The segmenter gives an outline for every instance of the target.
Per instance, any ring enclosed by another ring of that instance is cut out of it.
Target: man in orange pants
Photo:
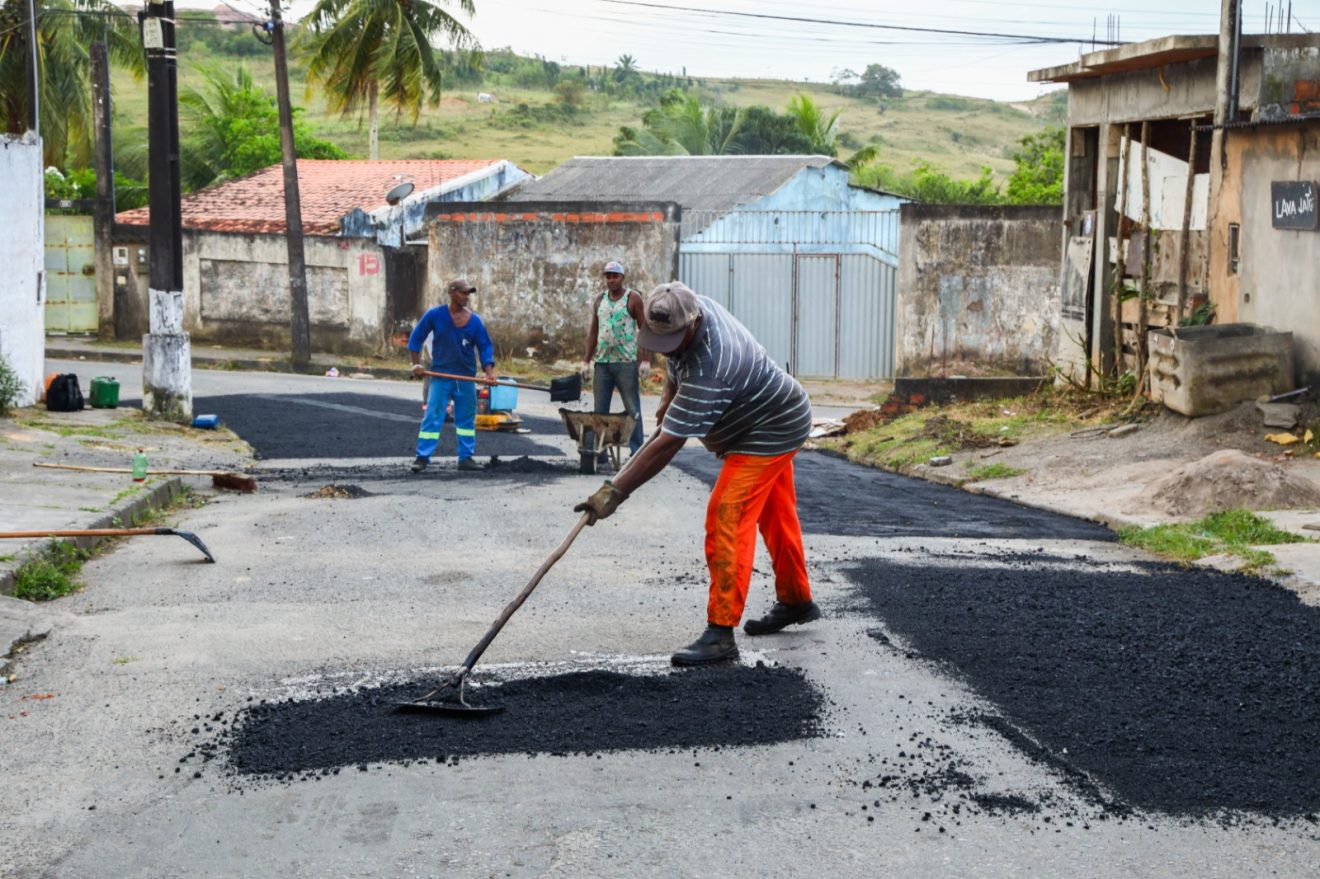
[[[663,469],[688,439],[696,438],[724,461],[707,507],[705,551],[711,578],[707,629],[694,643],[672,655],[675,665],[701,664],[737,657],[733,629],[742,618],[752,571],[758,527],[772,558],[777,601],[766,617],[746,622],[745,633],[758,636],[819,618],[820,612],[811,597],[797,512],[792,459],[808,435],[812,422],[809,400],[800,384],[772,361],[747,330],[720,305],[676,282],[658,286],[647,300],[638,342],[644,349],[668,356],[668,373],[658,415],[661,432],[636,454],[628,467],[574,509],[591,514],[591,524],[610,515],[637,488]]]

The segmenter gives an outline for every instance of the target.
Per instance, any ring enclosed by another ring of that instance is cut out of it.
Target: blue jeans
[[[433,378],[430,384],[430,391],[424,416],[419,430],[416,448],[417,456],[429,459],[436,450],[448,403],[452,397],[454,403],[454,419],[456,428],[457,456],[460,461],[475,455],[476,441],[475,421],[477,405],[477,388],[473,383]]]
[[[594,414],[609,414],[613,392],[617,388],[625,410],[635,418],[635,427],[629,442],[630,453],[635,453],[642,444],[644,430],[640,408],[639,363],[634,362],[595,362],[593,376]]]

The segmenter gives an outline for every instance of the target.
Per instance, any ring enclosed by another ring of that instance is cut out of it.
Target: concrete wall
[[[1051,361],[1059,325],[1060,309],[1059,276],[1062,234],[1062,210],[1054,207],[989,207],[904,204],[900,210],[900,254],[896,332],[896,374],[901,375],[983,374],[1041,374]]]
[[[1272,228],[1271,181],[1320,180],[1320,121],[1227,131],[1227,168],[1223,175],[1211,230],[1210,296],[1220,323],[1241,321],[1293,332],[1294,357],[1300,385],[1320,383],[1320,257],[1320,231],[1296,231]],[[1240,262],[1235,273],[1228,263],[1228,226],[1240,223]]]
[[[1142,120],[1169,119],[1213,112],[1216,99],[1216,58],[1205,58],[1179,63],[1069,82],[1068,123],[1072,127],[1114,122],[1138,122]],[[1240,67],[1240,107],[1244,110],[1254,109],[1261,90],[1261,55],[1259,51],[1244,50]]]
[[[16,405],[31,405],[39,394],[44,370],[44,197],[42,143],[38,136],[29,133],[20,137],[0,136],[0,192],[4,193],[5,205],[0,214],[0,262],[6,278],[0,285],[0,354],[26,385]]]
[[[675,276],[680,217],[677,204],[533,203],[493,206],[485,204],[431,206],[426,308],[447,301],[444,291],[448,280],[462,276],[479,289],[472,303],[490,329],[498,357],[533,355],[545,359],[582,358],[591,302],[604,288],[601,270],[606,262],[615,258],[625,264],[627,285],[644,293]]]
[[[284,235],[210,232],[184,230],[184,329],[196,343],[213,343],[283,350],[290,347],[290,305],[287,269],[287,244]],[[383,249],[372,239],[309,236],[304,240],[312,350],[350,354],[379,354],[387,347],[386,267]],[[146,300],[146,274],[131,274],[139,305]],[[118,237],[119,246],[132,245],[123,233]]]

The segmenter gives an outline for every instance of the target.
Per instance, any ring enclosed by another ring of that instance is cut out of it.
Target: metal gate
[[[45,326],[47,334],[95,334],[98,330],[98,314],[96,289],[93,221],[91,216],[47,214],[45,218],[45,259],[47,298],[45,309]]]
[[[678,277],[696,291],[719,302],[744,324],[771,355],[791,373],[802,378],[880,379],[893,376],[898,211],[747,211],[721,215],[690,210],[684,214]]]

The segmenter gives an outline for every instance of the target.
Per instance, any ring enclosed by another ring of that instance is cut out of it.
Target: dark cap
[[[457,278],[450,281],[447,289],[451,292],[462,292],[469,293],[476,292],[476,287],[471,285],[464,278]]]
[[[647,300],[644,309],[644,322],[639,328],[638,338],[640,345],[648,351],[663,354],[671,353],[681,345],[688,328],[700,315],[700,307],[694,292],[680,281],[656,286]]]

